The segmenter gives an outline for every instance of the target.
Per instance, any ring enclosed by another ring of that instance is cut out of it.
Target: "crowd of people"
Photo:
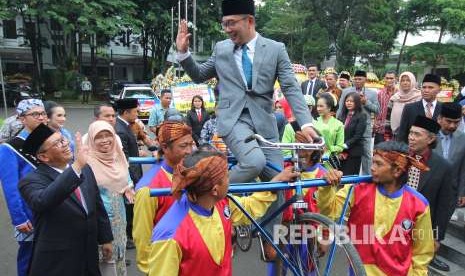
[[[449,266],[435,257],[456,206],[465,206],[465,99],[465,89],[454,102],[443,103],[437,100],[442,79],[434,74],[426,74],[418,84],[413,73],[387,71],[384,76],[385,86],[379,92],[366,87],[367,73],[361,70],[337,73],[333,70],[321,75],[316,64],[307,65],[308,78],[299,87],[283,44],[264,37],[255,31],[255,8],[252,0],[222,0],[222,26],[229,38],[217,44],[211,57],[203,65],[196,62],[189,51],[190,36],[186,21],[181,22],[176,40],[177,60],[195,82],[202,82],[214,77],[218,79],[214,113],[208,113],[201,96],[193,96],[190,109],[185,116],[172,107],[172,94],[169,88],[161,91],[161,103],[152,109],[147,128],[137,119],[138,103],[136,99],[119,99],[114,106],[105,103],[96,106],[87,134],[73,134],[65,127],[66,109],[58,103],[31,99],[22,100],[16,108],[16,114],[6,120],[0,131],[0,179],[10,215],[15,238],[18,242],[17,269],[19,275],[127,275],[126,251],[135,248],[138,270],[147,275],[232,275],[232,226],[251,222],[225,197],[230,183],[262,181],[291,181],[299,175],[303,179],[324,178],[332,185],[305,190],[304,197],[309,204],[309,211],[323,214],[334,219],[340,214],[345,199],[349,198],[348,224],[358,235],[366,224],[383,230],[379,238],[387,240],[393,229],[401,229],[407,241],[385,245],[380,242],[355,245],[368,275],[427,275],[428,265],[448,272]],[[324,139],[326,147],[321,151],[299,151],[303,166],[298,173],[282,161],[293,152],[259,148],[257,141],[245,142],[246,137],[256,133],[271,141],[310,143]],[[274,211],[294,193],[263,191],[236,198],[253,217],[260,218]],[[372,183],[357,185],[349,197],[348,186],[341,189],[338,185],[343,175],[372,175]],[[140,164],[129,164],[128,157],[150,156],[147,149],[159,160],[144,173]],[[275,269],[276,253],[270,243],[263,246],[270,273]],[[271,221],[268,231],[274,225],[292,222],[292,208],[288,209]],[[340,160],[341,168],[327,169],[321,165],[322,156]],[[171,188],[171,196],[150,197],[152,188]],[[284,99],[273,99],[275,79],[279,81]],[[229,169],[226,155],[233,155],[238,163]],[[266,165],[267,161],[284,168],[280,174]]]

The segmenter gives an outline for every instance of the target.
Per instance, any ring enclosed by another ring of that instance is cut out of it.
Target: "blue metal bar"
[[[262,228],[258,223],[241,205],[233,196],[229,195],[228,196],[228,197],[241,211],[252,223],[256,228],[262,234],[265,239],[274,249],[279,256],[281,260],[282,259],[295,275],[301,275],[297,270],[289,261],[284,254],[279,248],[273,241],[272,239],[265,229]]]
[[[337,239],[336,235],[334,235],[334,239],[331,245],[329,256],[326,265],[325,271],[325,275],[329,275],[330,271],[331,271],[334,260],[334,256],[336,247],[336,239]],[[342,212],[337,222],[338,227],[342,225],[348,208],[349,206],[351,195],[353,191],[353,187],[352,185],[349,189],[343,208]],[[337,233],[337,231],[334,232]]]
[[[162,160],[154,157],[129,157],[128,160],[129,163],[132,164],[153,164],[158,162]]]
[[[152,164],[163,161],[163,157],[158,159],[154,157],[129,157],[128,163],[133,164]],[[228,156],[228,163],[233,164],[231,165],[237,164],[237,162],[236,158],[232,156]],[[267,166],[269,166],[274,169],[276,168],[271,163],[267,162]],[[285,161],[292,161],[292,158],[288,157],[283,159]],[[325,157],[321,159],[323,160],[321,161],[325,161],[329,158]]]
[[[300,183],[276,182],[268,182],[246,183],[240,183],[230,184],[228,192],[233,194],[266,191],[275,191],[295,189],[298,184],[303,188],[317,187],[330,185],[323,179],[314,179],[310,180],[301,180]],[[371,175],[367,175],[363,176],[343,176],[340,184],[351,184],[363,182],[371,182],[372,180]],[[171,194],[170,188],[162,188],[160,189],[150,189],[150,196],[165,196]]]
[[[282,168],[268,161],[266,163],[267,168],[268,167],[269,167],[274,170],[278,172],[282,172]]]
[[[296,201],[297,199],[296,195],[294,195],[294,196],[281,205],[280,207],[271,214],[266,217],[265,219],[260,222],[260,226],[263,227],[265,227],[272,219],[276,217]],[[258,230],[257,228],[253,228],[255,229],[252,229],[252,237]]]

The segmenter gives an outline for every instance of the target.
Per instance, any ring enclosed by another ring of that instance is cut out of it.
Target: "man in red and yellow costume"
[[[165,121],[157,128],[157,138],[164,158],[162,162],[155,164],[136,185],[136,192],[134,209],[133,232],[133,236],[136,247],[136,258],[138,267],[143,273],[148,273],[148,260],[150,252],[152,230],[157,223],[170,207],[174,200],[171,196],[159,197],[150,197],[150,189],[157,188],[171,188],[172,184],[172,180],[173,168],[181,161],[183,157],[191,153],[194,141],[193,141],[191,128],[184,123],[169,121]]]
[[[225,276],[232,275],[232,248],[231,241],[232,225],[250,223],[245,215],[225,197],[229,188],[228,173],[228,164],[225,156],[219,152],[205,151],[198,151],[188,156],[184,160],[176,169],[173,181],[173,195],[177,200],[154,228],[152,239],[152,249],[149,264],[149,275],[160,275],[167,276],[182,275]],[[257,192],[247,197],[235,197],[245,209],[255,218],[263,216],[272,202],[276,200],[276,195],[271,192]],[[292,172],[291,166],[274,177],[272,181],[288,181],[296,177],[298,173]]]
[[[429,263],[432,259],[434,254],[434,242],[428,201],[418,192],[406,184],[407,180],[407,173],[410,166],[414,166],[421,170],[428,170],[427,166],[408,156],[408,150],[406,145],[398,142],[382,142],[375,146],[371,171],[374,183],[362,183],[353,187],[353,192],[350,198],[350,211],[348,223],[349,234],[361,258],[368,275],[427,275]],[[342,209],[350,188],[348,185],[338,191],[336,189],[337,181],[333,181],[333,186],[318,188],[318,205],[321,213],[334,219],[338,217]],[[335,171],[329,171],[328,176],[339,173]]]

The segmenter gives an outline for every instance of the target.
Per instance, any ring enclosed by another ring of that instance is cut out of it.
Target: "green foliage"
[[[447,64],[451,73],[451,75],[455,75],[461,72],[465,71],[465,45],[449,44],[423,43],[414,46],[408,47],[406,51],[406,59],[409,64],[414,64],[421,63],[425,64],[429,66],[434,66],[437,64]]]
[[[399,0],[354,0],[350,1],[338,0],[316,0],[312,1],[298,0],[267,0],[264,7],[260,9],[258,15],[259,19],[257,26],[265,35],[284,42],[288,47],[291,58],[295,61],[306,63],[311,62],[321,62],[331,54],[336,54],[338,67],[349,68],[354,65],[356,56],[360,56],[371,65],[380,61],[385,62],[383,57],[387,56],[392,48],[399,29],[396,24],[400,2]]]

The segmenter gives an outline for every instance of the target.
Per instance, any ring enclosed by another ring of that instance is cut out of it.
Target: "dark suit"
[[[194,110],[189,110],[186,116],[187,124],[192,127],[192,134],[193,138],[197,144],[197,146],[200,140],[200,135],[202,128],[206,121],[207,121],[211,118],[210,117],[208,113],[205,109],[201,109],[201,119],[199,122],[197,114],[198,113]]]
[[[361,163],[361,158],[363,154],[364,150],[364,141],[362,138],[365,132],[367,125],[366,123],[368,114],[364,112],[357,112],[352,117],[349,124],[344,129],[344,137],[345,143],[348,148],[346,151],[348,154],[348,159],[343,161],[342,167],[343,175],[359,174]]]
[[[131,130],[129,126],[119,117],[118,117],[116,121],[115,129],[117,134],[120,138],[122,143],[123,151],[126,157],[126,158],[133,157],[139,157],[139,151],[135,134]],[[126,229],[128,240],[132,240],[132,232],[133,210],[134,204],[130,204],[125,202],[126,214],[126,220],[127,224]],[[130,177],[134,184],[138,183],[138,182],[142,177],[142,166],[139,164],[129,164],[129,171]]]
[[[422,115],[420,116],[425,116],[425,109],[423,104],[423,100],[422,100],[408,104],[406,104],[403,110],[401,117],[401,122],[398,131],[398,135],[397,140],[403,142],[408,143],[408,136],[410,129],[414,122],[417,116]],[[434,110],[432,120],[436,121],[439,114],[442,103],[437,102]]]
[[[316,78],[313,87],[313,91],[311,94],[314,98],[316,101],[316,95],[320,89],[325,89],[327,88],[326,83],[322,81],[318,78]],[[307,81],[302,82],[301,87],[302,92],[305,96],[307,94],[307,90],[310,92],[308,93],[309,95],[311,91],[309,91],[310,87],[309,86],[309,80],[305,80]]]
[[[431,212],[431,216],[433,229],[438,228],[438,235],[437,240],[443,240],[445,235],[446,230],[448,223],[457,203],[457,195],[452,172],[452,166],[441,156],[434,152],[433,151],[426,165],[430,168],[430,171],[420,173],[420,178],[417,190],[428,200]]]
[[[29,275],[35,275],[39,276],[46,275],[74,275],[78,276],[91,275],[100,275],[98,264],[98,244],[110,243],[113,239],[110,222],[101,199],[94,175],[89,166],[84,167],[79,178],[71,167],[67,169],[61,174],[47,165],[42,164],[19,182],[19,188],[22,196],[33,211],[34,219],[34,244],[33,255]],[[87,208],[85,209],[73,192],[79,186]]]
[[[115,126],[116,132],[120,138],[122,143],[123,148],[126,158],[131,157],[139,157],[139,151],[136,138],[134,134],[126,123],[118,117],[116,121],[116,125]],[[130,176],[133,182],[137,183],[142,176],[142,168],[140,164],[130,164],[129,168]]]
[[[455,131],[452,135],[449,148],[448,155],[447,159],[452,166],[454,173],[454,177],[456,177],[456,184],[458,196],[462,197],[465,196],[465,134],[459,131]],[[438,142],[437,147],[433,150],[437,153],[443,157],[442,137],[439,135],[437,136]]]

